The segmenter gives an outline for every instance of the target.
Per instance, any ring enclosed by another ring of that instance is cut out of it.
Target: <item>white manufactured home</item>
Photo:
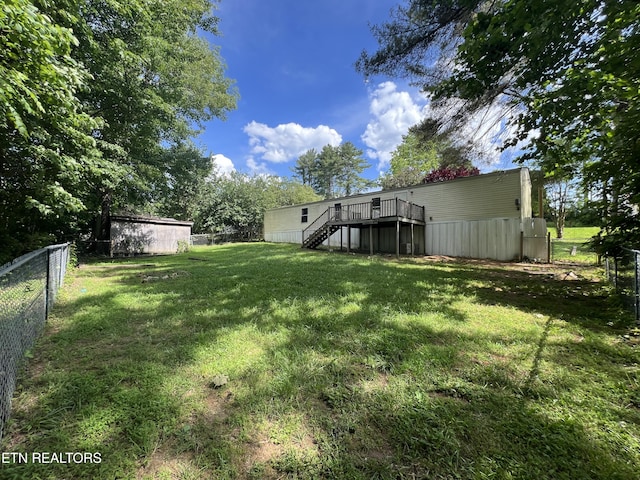
[[[307,248],[316,248],[323,245],[333,248],[343,248],[375,253],[439,255],[492,259],[506,261],[525,258],[546,259],[548,254],[546,224],[543,219],[532,218],[531,179],[527,168],[514,169],[397,189],[380,191],[269,210],[264,215],[264,237],[266,241],[275,242],[297,243]]]

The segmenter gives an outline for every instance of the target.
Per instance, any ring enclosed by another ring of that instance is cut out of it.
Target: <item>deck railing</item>
[[[412,220],[425,221],[425,206],[420,206],[397,198],[393,199],[381,200],[377,206],[372,202],[367,202],[329,207],[328,219],[332,222],[352,222],[356,223],[360,220],[368,220],[389,217],[401,217]]]
[[[316,232],[321,229],[328,223],[357,223],[360,221],[372,220],[380,218],[397,217],[402,217],[406,219],[425,222],[425,207],[408,202],[398,198],[382,200],[375,205],[373,201],[350,204],[331,206],[320,215],[308,226],[302,232],[302,242],[303,244]]]

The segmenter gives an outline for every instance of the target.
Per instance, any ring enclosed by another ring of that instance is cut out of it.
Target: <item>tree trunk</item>
[[[112,202],[112,195],[111,191],[102,192],[101,210],[100,214],[96,218],[96,222],[94,234],[95,246],[95,252],[99,254],[109,254],[108,242],[110,239],[110,213]]]

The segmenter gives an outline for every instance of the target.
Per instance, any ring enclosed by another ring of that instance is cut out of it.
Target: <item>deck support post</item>
[[[427,248],[428,230],[427,224],[425,219],[425,223],[423,231],[424,233],[424,251],[423,253],[426,257],[427,253],[428,255],[427,250],[428,252]]]
[[[340,250],[342,253],[343,249],[343,226],[340,226]]]
[[[411,256],[414,256],[414,225],[415,224],[411,223]]]
[[[399,258],[400,256],[400,221],[396,219],[396,257]]]
[[[369,233],[370,251],[370,256],[373,256],[373,226],[371,223],[369,226]]]
[[[347,229],[347,253],[350,253],[351,237],[351,226],[348,226]]]

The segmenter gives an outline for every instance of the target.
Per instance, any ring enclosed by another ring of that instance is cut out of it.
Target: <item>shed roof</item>
[[[143,223],[161,225],[190,226],[189,227],[193,226],[193,222],[177,220],[172,218],[166,218],[149,216],[131,215],[111,215],[110,218],[111,221],[115,221],[133,223]]]

